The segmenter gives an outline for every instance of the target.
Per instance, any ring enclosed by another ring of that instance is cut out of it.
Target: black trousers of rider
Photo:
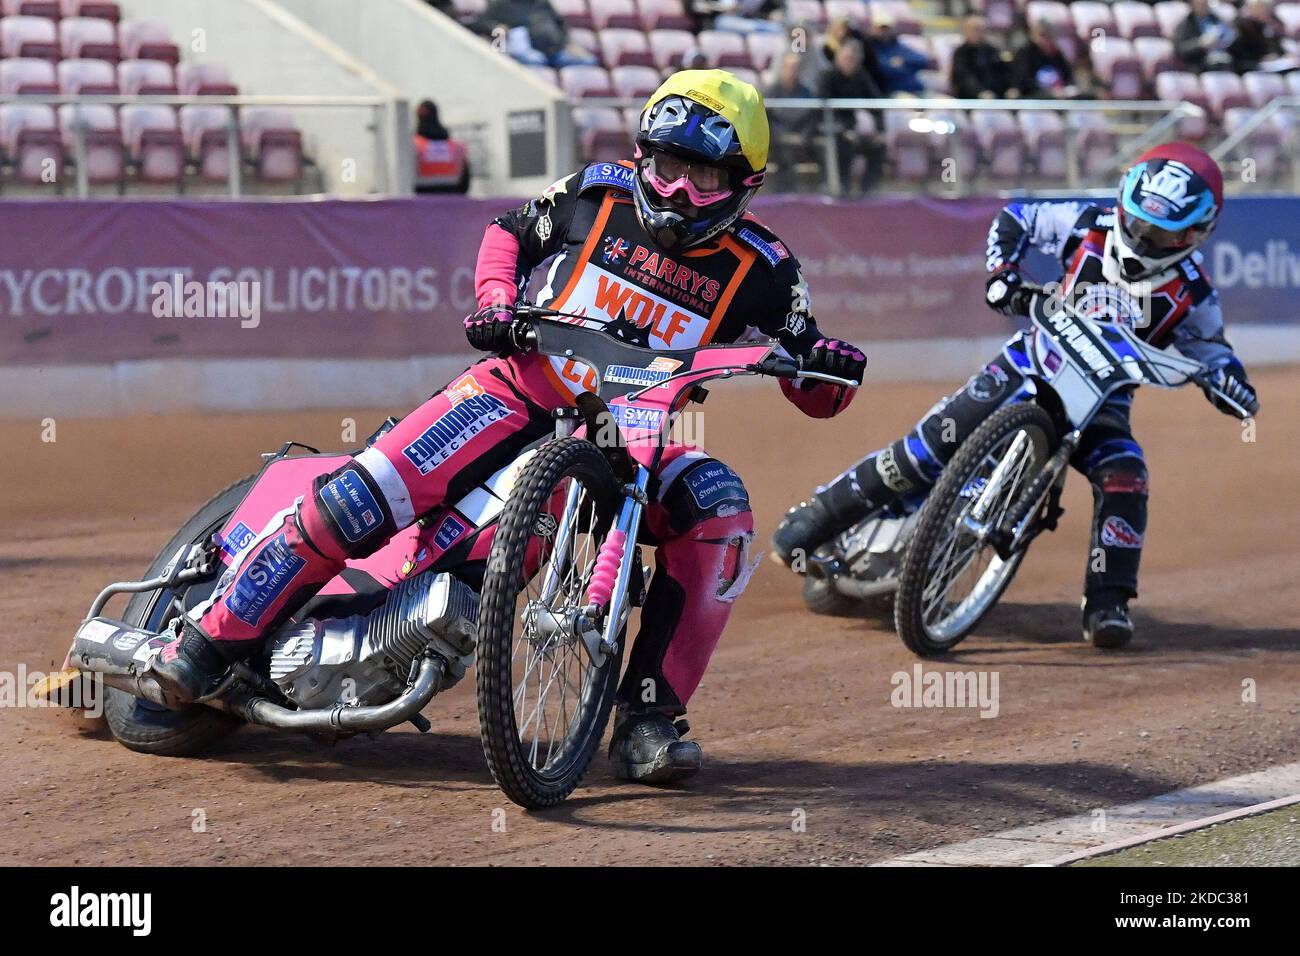
[[[903,437],[863,458],[818,493],[845,528],[886,506],[899,504],[906,498],[923,495],[935,482],[961,443],[990,415],[1015,395],[1025,378],[1006,356],[1001,354],[959,389],[939,402]],[[1091,482],[1094,499],[1091,539],[1083,592],[1088,603],[1136,597],[1138,571],[1147,518],[1148,477],[1141,447],[1132,437],[1130,417],[1132,390],[1112,397],[1084,431],[1071,464]]]

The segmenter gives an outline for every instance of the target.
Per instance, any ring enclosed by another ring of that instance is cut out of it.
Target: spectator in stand
[[[416,116],[417,122],[416,135],[428,141],[441,141],[450,139],[450,134],[440,121],[438,109],[433,101],[427,99],[418,104]]]
[[[1055,41],[1052,23],[1042,19],[1031,26],[1028,41],[1016,52],[1011,64],[1007,97],[1014,98],[1044,99],[1051,98],[1073,98],[1079,94],[1074,84],[1074,74],[1070,63]]]
[[[416,130],[413,138],[416,155],[416,171],[415,192],[420,193],[438,193],[451,192],[464,194],[469,189],[471,174],[466,149],[463,144],[452,139],[449,132],[440,121],[437,106],[426,98],[416,109]]]
[[[771,157],[777,166],[774,173],[770,162],[767,182],[774,191],[784,192],[793,191],[796,185],[794,166],[798,161],[811,157],[809,144],[817,129],[819,111],[814,108],[769,108],[768,113],[771,136]],[[815,94],[802,77],[804,56],[789,52],[781,59],[775,78],[768,88],[765,95],[768,100],[781,99],[812,99]]]
[[[1261,0],[1248,0],[1243,6],[1235,24],[1236,36],[1227,49],[1232,59],[1232,68],[1240,74],[1263,69],[1284,70],[1294,68],[1294,61],[1286,57],[1281,39],[1285,32],[1280,24],[1274,17],[1270,4]]]
[[[954,50],[951,67],[950,82],[951,92],[955,97],[969,99],[992,99],[1004,97],[1008,88],[1007,65],[1007,54],[986,40],[984,17],[972,14],[963,21],[964,42]]]
[[[505,49],[513,58],[525,64],[558,67],[573,65],[597,65],[597,60],[586,51],[570,45],[567,25],[561,16],[544,0],[493,0],[475,30],[495,37],[502,28],[505,33]]]
[[[1229,69],[1232,64],[1232,55],[1227,51],[1235,38],[1235,30],[1221,20],[1210,7],[1209,0],[1191,0],[1189,14],[1176,28],[1173,39],[1175,54],[1190,71],[1198,73],[1208,70]]]
[[[836,156],[842,191],[849,194],[869,191],[879,179],[883,168],[884,146],[880,134],[863,132],[857,128],[857,109],[847,108],[834,110],[834,121],[839,130],[836,134]],[[863,46],[855,40],[839,42],[831,68],[823,76],[820,93],[825,99],[883,99],[883,92],[864,66]],[[854,160],[860,156],[866,160],[866,170],[860,184],[854,184]],[[882,128],[883,121],[878,110],[875,116],[877,130]]]
[[[841,45],[851,40],[858,44],[864,67],[880,90],[884,90],[886,86],[886,76],[867,36],[846,17],[840,17],[830,22],[821,49],[828,67],[834,64],[836,54]]]
[[[697,30],[709,28],[741,33],[762,32],[780,32],[786,29],[782,21],[784,0],[690,0],[688,6]]]
[[[888,10],[877,10],[872,13],[872,33],[868,41],[875,54],[885,78],[882,88],[888,96],[900,93],[924,94],[925,88],[919,76],[920,71],[931,68],[935,65],[929,57],[902,42],[897,35],[895,16]]]

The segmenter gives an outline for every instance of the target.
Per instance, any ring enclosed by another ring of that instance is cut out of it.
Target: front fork
[[[1081,432],[1077,428],[1066,435],[1057,449],[1018,499],[1006,512],[1002,520],[995,525],[989,519],[988,513],[999,496],[1009,473],[1028,443],[1027,434],[1021,432],[998,464],[979,497],[964,520],[967,529],[980,541],[987,541],[1004,561],[1026,546],[1039,531],[1053,526],[1060,513],[1059,503],[1054,505],[1045,525],[1036,525],[1033,521],[1048,494],[1057,488],[1071,457],[1077,449]]]

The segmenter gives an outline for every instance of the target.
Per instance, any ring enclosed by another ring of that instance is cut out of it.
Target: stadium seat
[[[1300,97],[1300,71],[1294,71],[1286,75],[1286,80],[1290,96]]]
[[[304,159],[301,134],[294,125],[292,112],[283,107],[245,107],[240,114],[242,144],[257,179],[264,182],[285,183],[297,182],[302,176]]]
[[[1025,164],[1025,143],[1020,128],[1011,112],[1004,110],[973,110],[971,118],[972,125],[979,142],[989,176],[995,180],[1014,181],[1022,176]]]
[[[1082,43],[1088,44],[1100,36],[1116,36],[1118,31],[1109,5],[1098,0],[1076,0],[1068,6],[1076,33]]]
[[[569,28],[568,35],[570,44],[583,50],[600,62],[602,55],[599,40],[596,31],[584,28]]]
[[[1209,106],[1206,96],[1196,75],[1187,72],[1170,70],[1162,72],[1156,76],[1156,93],[1159,100],[1170,103],[1187,102],[1208,110]],[[1179,124],[1180,135],[1184,138],[1192,140],[1202,139],[1208,131],[1208,124],[1205,117],[1184,117]]]
[[[49,105],[20,103],[0,105],[0,148],[13,168],[15,180],[24,183],[47,183],[60,177],[64,160],[62,140],[57,128],[55,111]]]
[[[662,71],[679,67],[684,54],[697,48],[695,35],[687,31],[669,30],[655,30],[647,34],[655,66]]]
[[[615,95],[620,97],[640,100],[647,99],[661,84],[660,74],[652,67],[633,65],[613,68],[610,73]]]
[[[1148,81],[1154,83],[1156,76],[1164,71],[1180,71],[1184,68],[1174,54],[1172,41],[1164,37],[1140,36],[1132,40],[1134,50],[1142,65],[1144,75]]]
[[[1142,62],[1129,41],[1118,36],[1102,36],[1092,41],[1090,49],[1091,60],[1095,76],[1108,90],[1111,98],[1119,100],[1140,99],[1144,94],[1145,87]]]
[[[941,165],[947,160],[954,160],[958,177],[975,176],[979,165],[979,142],[966,112],[958,110],[931,111],[928,115],[936,125],[936,130],[931,136],[932,154]]]
[[[1003,32],[1011,30],[1017,22],[1017,9],[1013,0],[974,0],[974,6],[976,10],[980,10],[985,18],[988,28],[994,31]]]
[[[182,107],[179,111],[179,120],[182,137],[188,155],[196,165],[200,179],[212,182],[224,182],[229,178],[230,160],[228,127],[232,116],[231,108],[218,105],[191,105]]]
[[[112,23],[103,19],[80,17],[73,17],[62,20],[59,26],[62,55],[66,58],[100,59],[115,63],[121,58],[116,29]]]
[[[911,128],[911,121],[923,114],[890,109],[884,113],[884,137],[887,155],[896,178],[906,182],[922,182],[931,179],[932,151],[931,136],[929,132]],[[858,131],[865,134],[873,131],[875,125],[871,112],[859,109],[856,113]]]
[[[1287,35],[1294,39],[1300,40],[1300,3],[1280,3],[1274,9],[1274,14],[1283,27]]]
[[[637,30],[618,28],[610,28],[599,32],[599,43],[603,61],[606,67],[612,68],[622,66],[642,66],[651,67],[655,64],[645,34]]]
[[[953,53],[964,41],[963,37],[959,34],[951,33],[938,33],[929,36],[932,54],[937,64],[937,68],[945,77],[950,78]]]
[[[487,12],[488,4],[487,0],[453,0],[452,6],[456,19],[463,23],[469,23],[477,19]]]
[[[763,31],[755,31],[747,35],[746,42],[754,68],[763,71],[768,69],[790,50],[791,45],[789,37],[782,33]]]
[[[636,7],[635,0],[588,0],[594,24],[594,29],[601,31],[612,28],[621,28],[638,30],[642,29],[641,19]]]
[[[180,184],[185,172],[185,153],[175,111],[167,106],[152,104],[124,105],[120,111],[121,130],[128,157],[135,166],[137,178],[142,182]]]
[[[5,16],[26,16],[37,17],[57,21],[62,16],[59,0],[3,0],[3,12]]]
[[[1080,111],[1069,115],[1069,126],[1075,137],[1075,147],[1081,176],[1089,179],[1101,176],[1115,158],[1116,150],[1116,138],[1103,115],[1089,111]]]
[[[842,18],[846,18],[855,25],[862,25],[870,22],[868,3],[864,0],[824,0],[825,17],[828,22]]]
[[[177,87],[182,95],[237,95],[238,89],[232,82],[228,69],[221,63],[182,63],[177,66],[175,71]]]
[[[827,21],[824,7],[819,0],[786,0],[785,7],[787,22],[793,25],[809,25],[815,28],[825,27]]]
[[[1128,40],[1133,40],[1139,37],[1157,37],[1161,35],[1161,29],[1150,5],[1134,0],[1117,0],[1111,8],[1118,34]]]
[[[1016,116],[1033,165],[1039,176],[1051,179],[1064,179],[1068,172],[1066,141],[1066,126],[1060,115],[1054,112],[1042,110],[1020,110]]]
[[[563,67],[559,71],[561,88],[569,95],[576,98],[607,97],[614,95],[609,74],[604,68],[596,66],[576,65]]]
[[[0,51],[6,57],[40,58],[56,62],[63,57],[57,38],[57,27],[51,19],[22,15],[0,18]]]
[[[125,151],[115,109],[110,106],[98,104],[68,104],[59,107],[58,114],[65,155],[76,158],[77,126],[84,129],[84,160],[87,179],[92,184],[114,183],[122,181],[125,171]]]
[[[99,59],[68,59],[57,63],[57,74],[61,92],[70,95],[111,95],[119,93],[116,70],[114,64]]]
[[[580,108],[574,110],[574,121],[579,133],[583,160],[587,162],[608,162],[626,159],[632,155],[632,134],[621,112],[613,108]]]
[[[1242,76],[1242,85],[1254,108],[1261,108],[1273,99],[1285,97],[1288,93],[1285,79],[1281,75],[1274,73],[1250,72]]]
[[[123,94],[132,95],[176,95],[178,90],[173,69],[170,64],[157,60],[125,60],[118,63],[117,68],[118,85]]]
[[[1250,106],[1251,102],[1240,77],[1236,74],[1228,71],[1206,71],[1200,75],[1201,85],[1210,108],[1211,115],[1220,120],[1229,109]]]
[[[893,17],[895,32],[900,35],[921,35],[923,31],[921,23],[914,12],[908,0],[870,0],[869,9],[873,12],[881,12]]]
[[[121,12],[119,4],[115,2],[104,2],[104,0],[60,0],[60,9],[63,18],[78,17],[87,17],[107,20],[113,23],[119,22],[121,18]]]
[[[753,65],[743,34],[717,30],[702,30],[696,37],[699,49],[705,56],[711,66],[726,69],[739,66],[752,69]]]
[[[166,26],[154,21],[139,20],[122,22],[118,29],[119,42],[124,58],[161,60],[169,63],[174,67],[180,60],[179,47],[173,42]]]
[[[1283,150],[1284,138],[1276,126],[1266,122],[1252,130],[1238,149],[1242,156],[1253,164],[1251,168],[1256,181],[1271,181],[1277,179],[1283,170],[1286,160]],[[1253,108],[1234,107],[1227,110],[1224,115],[1224,133],[1231,136],[1256,113]]]
[[[594,21],[586,0],[550,0],[550,4],[555,11],[559,13],[570,27],[594,29]]]
[[[637,4],[643,28],[647,31],[658,29],[670,29],[692,31],[695,23],[687,13],[681,0],[638,0]]]
[[[548,66],[538,65],[526,65],[525,68],[544,82],[552,86],[559,87],[559,75],[556,69]]]
[[[54,64],[47,60],[30,58],[15,58],[0,61],[0,94],[59,94],[59,88]]]
[[[729,70],[739,79],[759,89],[764,85],[758,71],[744,67],[736,66]]]
[[[1183,0],[1160,0],[1152,6],[1152,11],[1159,26],[1161,35],[1172,40],[1176,30],[1180,23],[1187,18],[1189,11],[1189,5]]]

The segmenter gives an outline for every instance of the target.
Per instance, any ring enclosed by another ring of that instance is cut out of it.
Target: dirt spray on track
[[[471,679],[430,704],[431,735],[408,728],[328,746],[293,735],[249,727],[202,759],[153,759],[76,730],[69,715],[23,708],[0,710],[0,863],[302,864],[698,864],[864,862],[1176,789],[1300,757],[1300,612],[1295,583],[1300,576],[1300,391],[1295,368],[1256,373],[1264,408],[1254,443],[1192,390],[1142,393],[1134,417],[1152,472],[1153,497],[1134,647],[1102,655],[1079,641],[1077,595],[1086,556],[1087,484],[1072,474],[1062,529],[1040,538],[1002,605],[948,662],[925,662],[924,671],[981,672],[999,677],[997,716],[981,718],[979,708],[896,707],[894,692],[916,664],[887,626],[873,621],[816,618],[803,611],[796,580],[766,561],[741,602],[689,715],[707,768],[680,791],[631,788],[613,781],[599,756],[584,786],[561,808],[530,816],[507,802],[492,785],[479,747]],[[169,535],[211,492],[259,465],[257,455],[293,438],[333,450],[349,417],[362,437],[388,412],[348,410],[57,422],[53,443],[37,421],[0,423],[6,505],[0,543],[0,669],[56,667],[93,593],[108,581],[137,575]],[[919,385],[867,387],[847,414],[831,422],[808,421],[771,390],[718,387],[704,410],[706,446],[745,476],[764,538],[787,506],[859,455],[897,436],[931,404],[941,388]]]

